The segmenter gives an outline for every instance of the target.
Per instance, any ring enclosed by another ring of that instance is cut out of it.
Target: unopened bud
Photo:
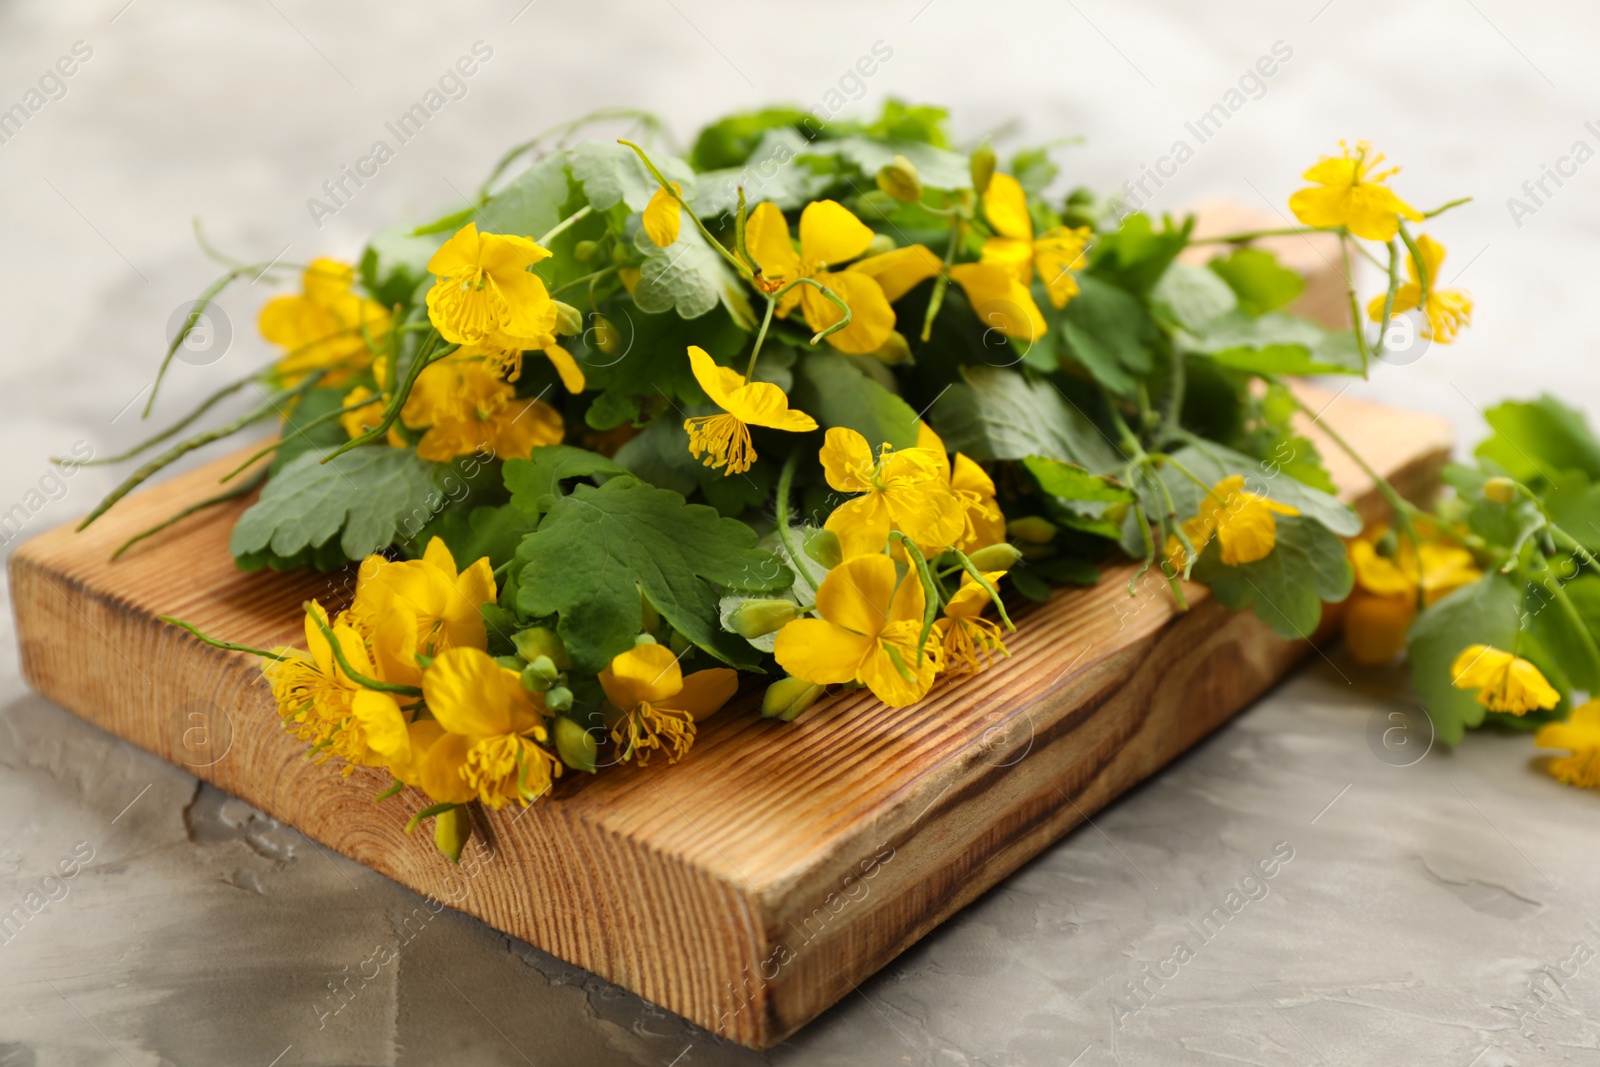
[[[607,355],[616,355],[621,347],[620,334],[610,320],[602,314],[596,313],[593,318],[591,341],[595,348]]]
[[[652,634],[646,633],[640,633],[634,639],[634,646],[637,647],[648,645],[653,645],[658,643],[656,639]]]
[[[1005,542],[1001,542],[977,550],[969,554],[969,559],[980,572],[1006,571],[1022,557],[1022,553],[1017,547]]]
[[[876,179],[879,189],[896,200],[906,203],[915,203],[921,200],[923,189],[919,174],[915,165],[903,155],[895,155],[890,163],[879,169]]]
[[[454,863],[459,863],[460,856],[472,833],[472,828],[467,808],[463,806],[458,806],[442,812],[435,816],[434,838],[437,849]]]
[[[521,671],[521,683],[527,691],[541,693],[547,691],[559,680],[560,671],[549,656],[539,655]]]
[[[560,301],[552,301],[557,311],[557,333],[564,335],[575,335],[584,331],[583,313],[575,307]]]
[[[911,352],[908,340],[900,331],[891,331],[890,336],[880,348],[870,353],[873,357],[886,365],[897,365],[906,363],[911,361]]]
[[[746,639],[754,639],[775,632],[797,617],[797,605],[789,599],[751,599],[743,602],[728,616],[728,628]]]
[[[830,570],[842,564],[842,548],[838,537],[833,531],[819,528],[811,531],[805,537],[804,551],[812,560]]]
[[[514,634],[512,640],[520,656],[530,664],[542,656],[547,657],[559,668],[566,669],[571,665],[560,637],[553,630],[543,627],[533,627]]]
[[[813,704],[823,693],[824,687],[791,676],[774,683],[765,690],[762,705],[762,713],[765,717],[791,721]]]
[[[564,764],[574,769],[592,774],[596,772],[598,745],[595,735],[575,720],[564,716],[556,717],[553,732],[557,752]]]
[[[581,262],[590,262],[599,250],[599,244],[592,240],[581,240],[575,245],[573,254],[575,259]]]
[[[974,190],[980,196],[984,194],[989,186],[996,168],[997,160],[994,150],[986,139],[971,155],[969,163],[971,179]]]
[[[548,710],[558,713],[562,713],[570,710],[573,703],[573,695],[570,689],[564,686],[554,686],[545,693],[545,705]]]
[[[1516,483],[1512,479],[1502,476],[1495,476],[1486,481],[1483,488],[1484,495],[1487,499],[1496,504],[1505,505],[1511,504],[1516,499],[1517,493]]]
[[[875,233],[871,239],[863,255],[867,257],[884,254],[894,250],[899,246],[893,237],[884,233]]]
[[[626,265],[631,261],[631,256],[629,251],[621,241],[612,246],[611,257],[614,265],[621,267]]]
[[[1054,524],[1039,516],[1027,516],[1007,522],[1007,532],[1013,537],[1031,544],[1045,544],[1051,542],[1055,537],[1058,529]]]

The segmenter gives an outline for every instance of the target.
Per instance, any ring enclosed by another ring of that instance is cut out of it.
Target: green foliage
[[[1198,334],[1220,317],[1236,310],[1240,303],[1233,290],[1218,276],[1203,268],[1184,263],[1172,263],[1149,295],[1153,315],[1165,325]]]
[[[642,212],[660,186],[632,149],[612,141],[585,141],[571,150],[569,158],[572,176],[580,184],[589,203],[596,211],[605,212],[621,203],[631,212]],[[664,153],[652,153],[652,159],[667,179],[681,185],[684,198],[693,201],[696,176],[686,163]]]
[[[505,487],[511,494],[510,503],[515,509],[536,520],[562,495],[564,482],[578,478],[591,478],[598,475],[615,476],[627,473],[622,466],[600,454],[569,445],[550,445],[533,449],[528,459],[510,459],[503,464],[502,475]]]
[[[1352,589],[1353,575],[1342,540],[1320,522],[1301,516],[1278,516],[1275,547],[1264,559],[1231,567],[1221,561],[1220,541],[1214,539],[1201,554],[1192,572],[1195,579],[1207,585],[1222,604],[1235,611],[1249,608],[1280,637],[1308,639],[1321,621],[1322,603],[1342,601]]]
[[[739,167],[755,156],[759,158],[758,148],[772,131],[792,131],[799,135],[805,131],[811,118],[806,112],[790,107],[774,107],[754,112],[729,116],[704,128],[697,137],[690,155],[690,162],[697,171],[706,171]]]
[[[1294,507],[1338,536],[1353,537],[1361,532],[1363,522],[1354,510],[1331,495],[1290,477],[1282,476],[1280,469],[1219,445],[1207,444],[1186,446],[1173,454],[1175,460],[1209,486],[1233,474],[1244,475],[1246,490]],[[1169,466],[1161,472],[1183,516],[1197,513],[1203,493],[1200,487]]]
[[[1122,218],[1120,227],[1113,232],[1100,235],[1089,254],[1088,272],[1136,295],[1146,295],[1160,279],[1186,245],[1195,220],[1188,218],[1180,225],[1175,225],[1170,217],[1163,217],[1161,229],[1157,230],[1147,215],[1136,213]]]
[[[1414,688],[1426,703],[1438,738],[1446,745],[1459,744],[1465,728],[1481,725],[1486,709],[1476,702],[1474,692],[1453,687],[1451,666],[1462,651],[1475,643],[1508,650],[1518,647],[1522,593],[1518,582],[1506,576],[1492,573],[1446,597],[1424,610],[1412,625],[1409,636],[1409,654]]]
[[[1259,248],[1239,248],[1230,254],[1213,258],[1206,266],[1227,284],[1237,297],[1239,307],[1250,315],[1258,315],[1287,306],[1304,292],[1305,280],[1299,273],[1280,264],[1273,253]]]
[[[917,442],[919,420],[916,413],[904,400],[868,375],[846,356],[819,352],[803,357],[799,364],[794,397],[794,404],[814,417],[823,428],[846,427],[862,434],[875,449],[884,442],[900,448],[914,447]]]
[[[981,462],[1024,459],[1030,456],[1041,456],[1076,464],[1098,473],[1112,470],[1126,460],[1103,432],[1048,379],[1032,379],[1016,371],[999,367],[973,366],[962,369],[963,382],[951,386],[933,407],[931,422],[950,450],[963,452]]]
[[[1061,330],[1068,353],[1102,385],[1121,396],[1132,396],[1142,377],[1153,369],[1154,355],[1161,343],[1159,332],[1144,304],[1125,290],[1091,275],[1082,275],[1079,280],[1081,292],[1067,304],[1061,315]]]
[[[536,240],[554,227],[564,217],[563,208],[569,196],[567,161],[560,153],[551,155],[529,167],[488,200],[479,213],[479,228],[492,232],[525,236]]]
[[[359,260],[359,272],[363,286],[374,300],[389,308],[408,302],[419,286],[430,278],[426,265],[449,235],[413,236],[410,227],[396,225],[381,230],[370,239]]]
[[[630,647],[643,625],[641,595],[684,637],[714,657],[736,667],[758,671],[761,657],[741,638],[723,631],[719,623],[719,588],[776,593],[792,584],[793,573],[770,553],[757,549],[754,530],[703,505],[688,505],[679,494],[628,478],[615,478],[598,488],[578,484],[572,494],[555,500],[536,532],[524,538],[513,565],[519,576],[517,607],[529,617],[559,616],[558,631],[576,668],[593,673],[605,668],[613,657]]]
[[[1590,478],[1600,480],[1600,445],[1580,412],[1547,395],[1533,401],[1508,401],[1488,410],[1484,415],[1495,433],[1476,448],[1476,456],[1493,463],[1524,483],[1554,478],[1557,472],[1578,470]]]
[[[1255,318],[1240,309],[1214,319],[1199,332],[1185,337],[1184,344],[1186,350],[1203,354],[1224,367],[1251,373],[1274,376],[1296,376],[1339,373],[1358,374],[1362,372],[1360,355],[1352,335],[1348,332],[1330,333],[1309,320],[1279,312],[1268,312]]]

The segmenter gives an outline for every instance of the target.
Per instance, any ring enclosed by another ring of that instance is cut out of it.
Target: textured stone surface
[[[1574,945],[1600,950],[1600,856],[1588,845],[1600,801],[1539,775],[1526,737],[1482,736],[1403,768],[1377,758],[1368,740],[1400,708],[1400,678],[1357,674],[1339,654],[1318,660],[1251,711],[950,921],[796,1038],[764,1058],[730,1046],[580,972],[448,911],[432,917],[416,897],[26,693],[5,618],[0,658],[0,912],[39,892],[48,903],[0,948],[0,1064],[746,1064],[1459,1064],[1587,1064],[1600,1044],[1600,962],[1577,963]],[[48,457],[83,442],[104,456],[130,441],[170,315],[214,276],[189,235],[196,214],[218,247],[249,260],[353,254],[370,229],[433,211],[476,182],[505,144],[596,106],[648,102],[681,132],[722,110],[780,97],[828,108],[854,62],[882,40],[894,54],[861,88],[863,108],[891,93],[950,102],[964,136],[1016,123],[1026,136],[1087,135],[1065,158],[1075,179],[1115,187],[1185,138],[1197,151],[1152,201],[1160,209],[1214,196],[1280,207],[1300,168],[1340,137],[1370,136],[1407,166],[1402,187],[1423,207],[1467,191],[1480,198],[1438,229],[1482,310],[1468,338],[1349,390],[1450,415],[1470,440],[1482,408],[1504,394],[1550,389],[1595,411],[1600,390],[1589,347],[1597,177],[1584,165],[1515,225],[1505,201],[1592,133],[1594,10],[1577,4],[1177,3],[974,4],[966,0],[763,8],[698,0],[633,4],[508,0],[471,6],[107,0],[92,7],[30,1],[0,8],[0,107],[9,107],[80,39],[94,54],[0,152],[0,308],[9,341],[0,360],[0,512],[27,501],[34,531],[81,513],[113,477],[92,467],[36,496]],[[305,204],[480,39],[495,53],[453,100],[319,231]],[[179,366],[160,411],[171,412],[267,356],[252,327],[260,286],[225,297],[235,337],[222,356]],[[1185,129],[1280,39],[1294,50],[1277,74],[1204,145]],[[1242,881],[1283,842],[1273,878]],[[1201,925],[1237,888],[1236,915]],[[342,1003],[327,986],[364,973]]]

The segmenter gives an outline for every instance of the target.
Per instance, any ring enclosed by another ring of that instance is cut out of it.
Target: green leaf
[[[1343,541],[1319,522],[1300,516],[1277,516],[1276,521],[1276,542],[1272,551],[1260,561],[1230,567],[1221,562],[1220,542],[1214,539],[1201,554],[1193,570],[1193,578],[1207,585],[1222,604],[1233,610],[1249,608],[1278,635],[1287,638],[1309,638],[1320,624],[1323,601],[1338,602],[1348,596],[1354,580]]]
[[[931,420],[950,450],[963,452],[978,461],[1020,460],[1037,455],[1073,463],[1097,472],[1109,471],[1127,462],[1101,430],[1048,380],[1031,380],[1013,369],[973,365],[960,370],[964,381],[951,386],[934,404]]]
[[[615,142],[586,140],[570,152],[571,174],[582,186],[587,198],[596,211],[606,211],[622,203],[632,212],[642,212],[660,186],[633,150]],[[693,201],[696,180],[693,171],[681,160],[663,153],[651,152],[652,160],[668,180],[679,183],[685,201]]]
[[[1485,417],[1495,433],[1477,447],[1475,454],[1498,464],[1514,477],[1523,482],[1553,478],[1560,471],[1576,470],[1600,481],[1600,444],[1593,435],[1582,412],[1546,395],[1532,402],[1507,401],[1487,411]]]
[[[666,249],[658,249],[641,228],[636,235],[635,245],[646,257],[640,267],[640,277],[631,296],[640,311],[653,314],[675,310],[683,319],[694,319],[709,313],[721,303],[729,304],[731,312],[739,305],[744,319],[749,319],[748,301],[743,295],[738,282],[717,252],[711,248],[695,226],[683,225],[677,240]]]
[[[1149,295],[1151,309],[1159,320],[1192,333],[1201,332],[1212,322],[1238,308],[1239,302],[1232,289],[1221,278],[1204,268],[1176,261],[1168,268]]]
[[[691,323],[675,314],[643,314],[624,301],[604,303],[601,310],[612,323],[623,346],[621,353],[609,354],[589,346],[587,335],[567,339],[570,349],[583,366],[589,391],[602,391],[596,401],[628,411],[627,397],[636,399],[631,409],[638,410],[638,400],[659,403],[663,397],[680,404],[705,403],[706,397],[693,376],[687,354],[689,345],[698,345],[720,362],[727,364],[745,346],[749,335],[727,315],[714,313]]]
[[[911,141],[876,141],[861,137],[847,137],[836,141],[811,146],[808,150],[812,154],[836,153],[857,166],[867,176],[874,177],[881,168],[891,163],[896,155],[904,156],[916,167],[923,186],[931,189],[954,190],[971,188],[970,168],[966,156],[932,145]]]
[[[1131,395],[1142,376],[1152,370],[1154,349],[1159,342],[1159,332],[1142,303],[1123,289],[1087,274],[1079,275],[1080,293],[1069,302],[1061,313],[1061,329],[1069,354],[1105,387],[1120,395]]]
[[[738,520],[721,517],[711,507],[687,504],[681,495],[627,478],[616,478],[597,488],[581,485],[556,501],[536,532],[525,537],[516,556],[519,576],[518,608],[532,617],[559,615],[558,630],[576,669],[597,674],[616,655],[631,647],[642,626],[641,592],[674,629],[714,657],[740,669],[759,670],[761,656],[742,639],[720,629],[718,587],[754,592],[776,592],[791,586],[794,574],[769,552],[758,550],[756,533]]]
[[[714,171],[720,168],[737,168],[753,158],[757,160],[763,158],[760,149],[774,133],[788,134],[805,143],[800,133],[808,123],[815,121],[808,113],[792,107],[776,107],[726,117],[703,128],[697,136],[689,159],[697,171]]]
[[[528,459],[509,459],[503,465],[502,476],[506,489],[510,491],[512,507],[535,519],[548,509],[562,492],[561,483],[566,480],[601,475],[615,476],[628,473],[622,466],[600,454],[569,445],[550,445],[533,448]]]
[[[811,163],[817,162],[812,144],[795,130],[786,127],[769,131],[741,165],[706,171],[698,176],[694,210],[701,219],[733,214],[737,208],[739,187],[744,187],[748,207],[768,200],[784,211],[797,209],[815,199],[837,180],[835,174],[815,170]]]
[[[492,567],[498,568],[513,558],[521,538],[536,527],[538,518],[510,505],[474,507],[469,513],[447,511],[423,528],[416,540],[419,546],[424,546],[434,537],[440,538],[450,550],[459,568],[463,569],[480,558],[489,557]]]
[[[1459,744],[1466,728],[1481,724],[1486,709],[1476,702],[1474,691],[1457,689],[1452,684],[1451,666],[1460,653],[1472,644],[1483,644],[1506,650],[1516,649],[1522,609],[1522,588],[1517,580],[1493,572],[1424,609],[1410,628],[1408,652],[1415,691],[1426,701],[1438,739],[1447,745]]]
[[[1043,577],[1054,583],[1088,587],[1097,584],[1100,578],[1099,570],[1089,560],[1073,556],[1054,556],[1043,560],[1031,562],[1025,567],[1028,573]]]
[[[484,205],[478,220],[480,228],[493,232],[521,236],[536,240],[556,225],[563,216],[562,210],[569,194],[566,158],[558,152],[539,161],[520,174]]]
[[[1148,293],[1187,244],[1194,222],[1192,217],[1186,218],[1181,226],[1175,226],[1170,217],[1163,217],[1161,230],[1156,231],[1148,215],[1137,213],[1124,217],[1115,231],[1101,235],[1091,248],[1088,272],[1137,295]]]
[[[1310,320],[1280,312],[1269,312],[1254,318],[1240,309],[1216,319],[1199,332],[1187,335],[1182,341],[1187,350],[1204,354],[1221,365],[1251,373],[1278,376],[1341,373],[1360,374],[1361,370],[1360,354],[1351,331],[1328,332]]]
[[[1234,474],[1244,475],[1246,490],[1292,506],[1340,536],[1353,537],[1362,531],[1362,521],[1354,510],[1331,495],[1282,474],[1278,468],[1218,445],[1208,443],[1202,446],[1189,445],[1173,454],[1175,459],[1209,487]],[[1175,469],[1168,467],[1160,471],[1183,516],[1197,513],[1203,493],[1199,487]]]
[[[353,561],[415,535],[437,512],[446,500],[433,481],[439,466],[419,459],[413,450],[377,445],[352,449],[323,465],[319,451],[303,453],[269,480],[258,501],[241,515],[230,537],[230,550],[236,558],[266,552],[285,557],[330,544],[337,534],[338,548],[345,559]]]
[[[1281,265],[1273,253],[1258,248],[1241,248],[1227,255],[1214,258],[1206,265],[1237,294],[1239,306],[1249,314],[1257,315],[1286,306],[1294,301],[1304,292],[1306,281],[1298,272]]]
[[[412,236],[408,227],[397,225],[378,231],[370,240],[363,252],[360,262],[360,272],[363,284],[374,299],[388,308],[408,302],[417,288],[430,277],[427,264],[448,235]]]
[[[771,466],[759,464],[743,474],[729,475],[723,470],[709,468],[690,454],[688,436],[683,426],[683,419],[672,410],[648,424],[641,433],[627,441],[616,453],[616,462],[642,481],[689,496],[698,488],[709,503],[724,515],[735,516],[766,503],[772,484]]]
[[[914,447],[917,443],[919,420],[916,412],[900,397],[866,374],[843,355],[819,352],[806,355],[799,364],[793,404],[813,417],[825,428],[845,427],[861,433],[874,449],[885,442],[898,449]]]
[[[348,387],[313,389],[298,401],[290,411],[280,430],[281,443],[272,460],[271,473],[274,477],[287,465],[304,453],[316,450],[330,450],[348,439],[348,435],[336,417],[306,429],[312,421],[342,408]]]
[[[1600,486],[1580,471],[1557,472],[1555,483],[1543,495],[1544,504],[1553,522],[1582,545],[1592,554],[1600,555]]]
[[[1132,490],[1107,478],[1095,475],[1083,467],[1049,457],[1036,455],[1025,458],[1024,465],[1034,477],[1041,491],[1055,497],[1073,501],[1113,503],[1131,503],[1135,496]]]

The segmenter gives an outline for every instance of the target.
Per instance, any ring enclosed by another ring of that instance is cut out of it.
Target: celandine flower
[[[981,616],[991,601],[988,592],[968,574],[963,574],[959,588],[946,604],[942,617],[934,623],[943,648],[946,672],[953,675],[977,673],[991,665],[996,654],[1010,656],[1002,640],[999,624]],[[997,571],[984,573],[985,580],[995,587],[1005,573]]]
[[[1554,708],[1560,701],[1560,695],[1534,664],[1527,660],[1491,646],[1479,644],[1470,646],[1459,655],[1451,666],[1452,682],[1457,689],[1477,689],[1476,701],[1490,710],[1520,716],[1532,710]]]
[[[1276,515],[1294,516],[1300,514],[1298,509],[1246,490],[1244,476],[1232,475],[1215,484],[1203,500],[1199,515],[1184,522],[1183,529],[1198,552],[1202,552],[1213,536],[1219,540],[1221,561],[1227,566],[1237,566],[1257,561],[1270,554],[1276,543]],[[1175,571],[1183,567],[1184,552],[1180,541],[1175,536],[1170,538],[1166,547],[1169,563]]]
[[[476,798],[495,810],[515,801],[525,805],[545,794],[562,771],[558,759],[539,744],[547,739],[542,698],[529,693],[521,684],[518,672],[500,666],[483,650],[462,647],[445,650],[422,672],[422,690],[427,707],[444,732],[427,750],[417,774],[422,787],[437,801],[463,803]]]
[[[919,426],[917,448],[929,450],[943,459],[942,472],[945,483],[963,511],[964,531],[955,547],[967,553],[1006,541],[1005,518],[997,502],[994,483],[986,471],[977,463],[962,453],[956,453],[952,462],[940,437],[923,421]]]
[[[1569,756],[1553,758],[1548,765],[1549,773],[1565,784],[1591,788],[1600,787],[1600,700],[1590,700],[1573,711],[1568,722],[1544,725],[1536,734],[1535,743],[1542,748],[1569,750]]]
[[[673,181],[670,194],[666,188],[658,188],[652,196],[642,215],[642,226],[650,240],[659,248],[665,248],[677,242],[681,226],[681,204],[671,193],[676,193],[681,196],[681,186]]]
[[[1427,323],[1424,335],[1443,344],[1450,344],[1459,330],[1470,325],[1473,302],[1466,290],[1438,287],[1439,269],[1445,256],[1445,249],[1425,233],[1416,238],[1417,249],[1422,253],[1423,263],[1419,265],[1415,256],[1407,254],[1406,263],[1409,281],[1397,287],[1392,315],[1419,307],[1421,280],[1425,276],[1429,282],[1429,294],[1423,308]],[[1375,298],[1369,305],[1369,317],[1375,322],[1382,318],[1386,293]]]
[[[1388,540],[1386,527],[1378,527],[1350,543],[1348,551],[1354,574],[1354,587],[1346,605],[1343,628],[1346,647],[1357,662],[1370,665],[1387,663],[1404,650],[1408,630],[1421,607],[1425,607],[1483,576],[1470,552],[1461,547],[1438,541],[1424,541],[1419,550],[1408,537],[1396,538],[1392,555],[1382,554],[1377,547]]]
[[[526,237],[479,232],[474,223],[468,223],[434,254],[426,268],[438,278],[425,297],[431,321],[445,341],[465,345],[490,344],[501,348],[540,349],[553,343],[558,314],[542,280],[527,269],[552,254]]]
[[[1080,291],[1071,269],[1080,265],[1092,232],[1087,228],[1051,227],[1036,239],[1024,191],[1018,181],[1010,175],[994,174],[983,196],[984,215],[998,235],[983,242],[980,261],[1004,267],[1024,289],[1032,283],[1036,268],[1045,285],[1052,305],[1059,309]]]
[[[352,704],[359,693],[366,691],[339,667],[330,642],[317,622],[328,624],[328,616],[320,605],[313,602],[303,625],[308,651],[286,648],[275,650],[283,659],[266,661],[261,669],[271,685],[284,726],[298,738],[311,744],[320,761],[334,754],[347,762],[343,773],[350,774],[355,765],[378,765],[383,762],[370,748],[360,722],[352,719]],[[341,653],[354,671],[369,678],[380,674],[370,659],[361,633],[341,619],[329,627]]]
[[[401,419],[409,429],[428,428],[416,445],[418,456],[436,463],[483,451],[492,452],[496,459],[528,458],[534,447],[562,442],[565,427],[559,412],[539,399],[516,399],[514,387],[502,380],[481,358],[452,356],[426,367],[418,376],[401,412]]]
[[[391,315],[385,307],[353,292],[354,269],[349,265],[327,257],[312,261],[302,275],[302,294],[277,296],[262,307],[257,326],[265,339],[287,350],[274,369],[282,384],[291,385],[312,371],[327,370],[325,384],[338,384],[369,364],[373,346],[381,346],[391,329]]]
[[[838,536],[844,558],[882,552],[892,529],[905,534],[927,553],[937,553],[954,544],[965,533],[965,509],[951,491],[944,473],[948,462],[940,452],[922,447],[897,451],[885,444],[876,462],[865,438],[854,430],[838,427],[829,429],[819,455],[828,484],[838,492],[861,494],[834,509],[824,526]]]
[[[414,655],[435,656],[447,649],[459,647],[486,648],[487,633],[481,612],[482,605],[495,602],[497,589],[489,559],[481,558],[461,572],[443,540],[433,537],[420,560],[390,561],[376,555],[370,556],[359,567],[355,598],[345,617],[370,634],[374,658],[385,668],[385,680],[417,685],[420,672]]]
[[[689,436],[689,450],[696,459],[704,456],[704,466],[725,469],[725,475],[746,472],[756,458],[748,426],[758,426],[793,432],[808,432],[818,428],[812,416],[789,408],[787,395],[775,384],[748,381],[736,371],[716,364],[706,352],[697,346],[689,346],[688,353],[691,367],[697,381],[713,403],[723,410],[722,414],[689,418],[683,425]]]
[[[618,655],[598,678],[609,701],[623,712],[610,732],[623,761],[634,759],[643,767],[654,752],[664,752],[669,763],[675,763],[687,755],[694,741],[697,723],[721,708],[738,691],[738,672],[725,668],[713,668],[683,676],[676,656],[665,646],[644,643]]]
[[[1397,235],[1400,217],[1420,222],[1425,216],[1397,196],[1385,183],[1399,168],[1377,171],[1385,156],[1373,154],[1368,141],[1359,141],[1353,151],[1345,142],[1341,142],[1342,156],[1322,158],[1303,174],[1304,179],[1315,183],[1316,187],[1302,189],[1291,196],[1289,206],[1299,221],[1308,226],[1327,227],[1345,226],[1356,237],[1387,242]]]

